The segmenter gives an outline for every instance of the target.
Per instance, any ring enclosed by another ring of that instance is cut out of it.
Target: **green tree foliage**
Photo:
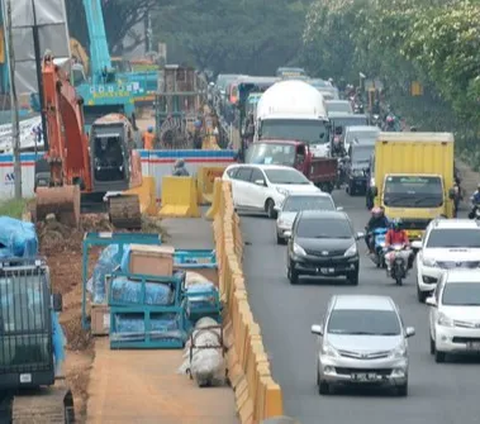
[[[374,0],[366,2],[344,0],[340,3],[329,0],[316,0],[310,8],[304,33],[305,54],[304,58],[309,68],[317,70],[325,77],[332,75],[351,79],[359,71],[384,81],[390,101],[406,116],[426,130],[457,130],[457,139],[464,147],[477,145],[471,143],[472,139],[477,140],[480,133],[480,57],[479,53],[480,39],[480,2],[476,0]],[[424,96],[413,97],[409,94],[411,81],[420,81],[424,87]]]
[[[301,47],[301,37],[303,29],[306,6],[304,2],[297,0],[242,0],[238,1],[224,0],[177,0],[171,7],[161,10],[154,19],[157,41],[166,40],[169,47],[169,61],[187,61],[203,69],[207,68],[217,73],[238,73],[271,75],[277,67],[295,62]]]

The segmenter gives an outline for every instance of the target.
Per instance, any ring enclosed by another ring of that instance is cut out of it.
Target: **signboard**
[[[40,117],[36,117],[20,121],[20,140],[21,150],[32,149],[36,146],[40,151],[43,147],[43,142],[41,129],[42,127]],[[0,125],[0,152],[12,152],[12,145],[13,133],[11,124]]]
[[[64,0],[11,0],[12,30],[15,64],[16,93],[38,93],[38,85],[36,69],[33,26],[37,25],[41,54],[48,50],[52,52],[55,58],[62,62],[69,61],[71,56],[70,51],[69,34]],[[4,20],[3,27],[6,28],[7,10],[8,0],[1,0]],[[4,36],[8,41],[8,31]]]
[[[422,96],[423,94],[423,87],[420,82],[416,81],[413,81],[411,84],[411,95],[414,96]]]

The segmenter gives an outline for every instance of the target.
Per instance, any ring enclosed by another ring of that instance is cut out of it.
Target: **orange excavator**
[[[69,81],[68,73],[54,62],[53,56],[48,53],[43,57],[42,76],[48,139],[48,150],[43,158],[35,163],[35,182],[36,202],[34,216],[37,221],[43,220],[48,215],[53,213],[59,221],[72,226],[79,226],[81,213],[91,213],[108,212],[110,220],[115,227],[132,229],[141,228],[141,214],[139,197],[136,193],[128,194],[128,190],[142,186],[141,160],[138,152],[134,151],[134,131],[127,118],[119,114],[110,114],[96,120],[92,125],[89,136],[84,132],[83,102]]]

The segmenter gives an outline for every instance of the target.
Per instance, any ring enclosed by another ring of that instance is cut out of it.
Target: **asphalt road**
[[[428,306],[419,304],[416,295],[413,270],[401,288],[397,286],[365,256],[365,247],[361,244],[361,269],[359,287],[348,286],[341,281],[303,281],[297,286],[291,286],[286,277],[286,247],[276,245],[274,221],[266,218],[242,215],[242,226],[244,238],[246,243],[244,267],[247,280],[250,301],[254,315],[261,327],[267,352],[271,359],[274,378],[283,388],[285,414],[296,418],[303,424],[386,424],[423,424],[432,423],[439,424],[480,423],[480,403],[479,399],[480,373],[480,359],[450,359],[444,364],[436,364],[429,352],[428,325]],[[400,307],[406,326],[414,326],[417,334],[409,340],[410,354],[409,395],[403,398],[381,391],[341,390],[330,396],[319,396],[315,383],[317,339],[310,332],[310,325],[320,322],[330,295],[344,293],[391,295]],[[334,196],[338,206],[343,206],[353,221],[357,231],[363,231],[368,215],[363,197],[351,198],[342,191],[335,191]]]

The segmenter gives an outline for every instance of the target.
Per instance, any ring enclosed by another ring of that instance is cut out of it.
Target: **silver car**
[[[415,334],[415,329],[411,327],[404,327],[399,311],[393,300],[388,296],[358,295],[336,295],[330,299],[327,313],[323,325],[313,325],[311,329],[312,333],[318,335],[320,343],[317,364],[317,384],[320,395],[329,394],[333,384],[355,384],[384,385],[396,387],[399,396],[408,396],[408,346],[407,339]]]
[[[337,208],[331,195],[327,193],[320,192],[312,194],[292,194],[286,197],[281,206],[275,208],[277,212],[276,231],[277,244],[285,244],[286,241],[285,232],[291,232],[293,222],[298,212],[305,210],[324,210],[328,211],[341,210],[344,208]]]

